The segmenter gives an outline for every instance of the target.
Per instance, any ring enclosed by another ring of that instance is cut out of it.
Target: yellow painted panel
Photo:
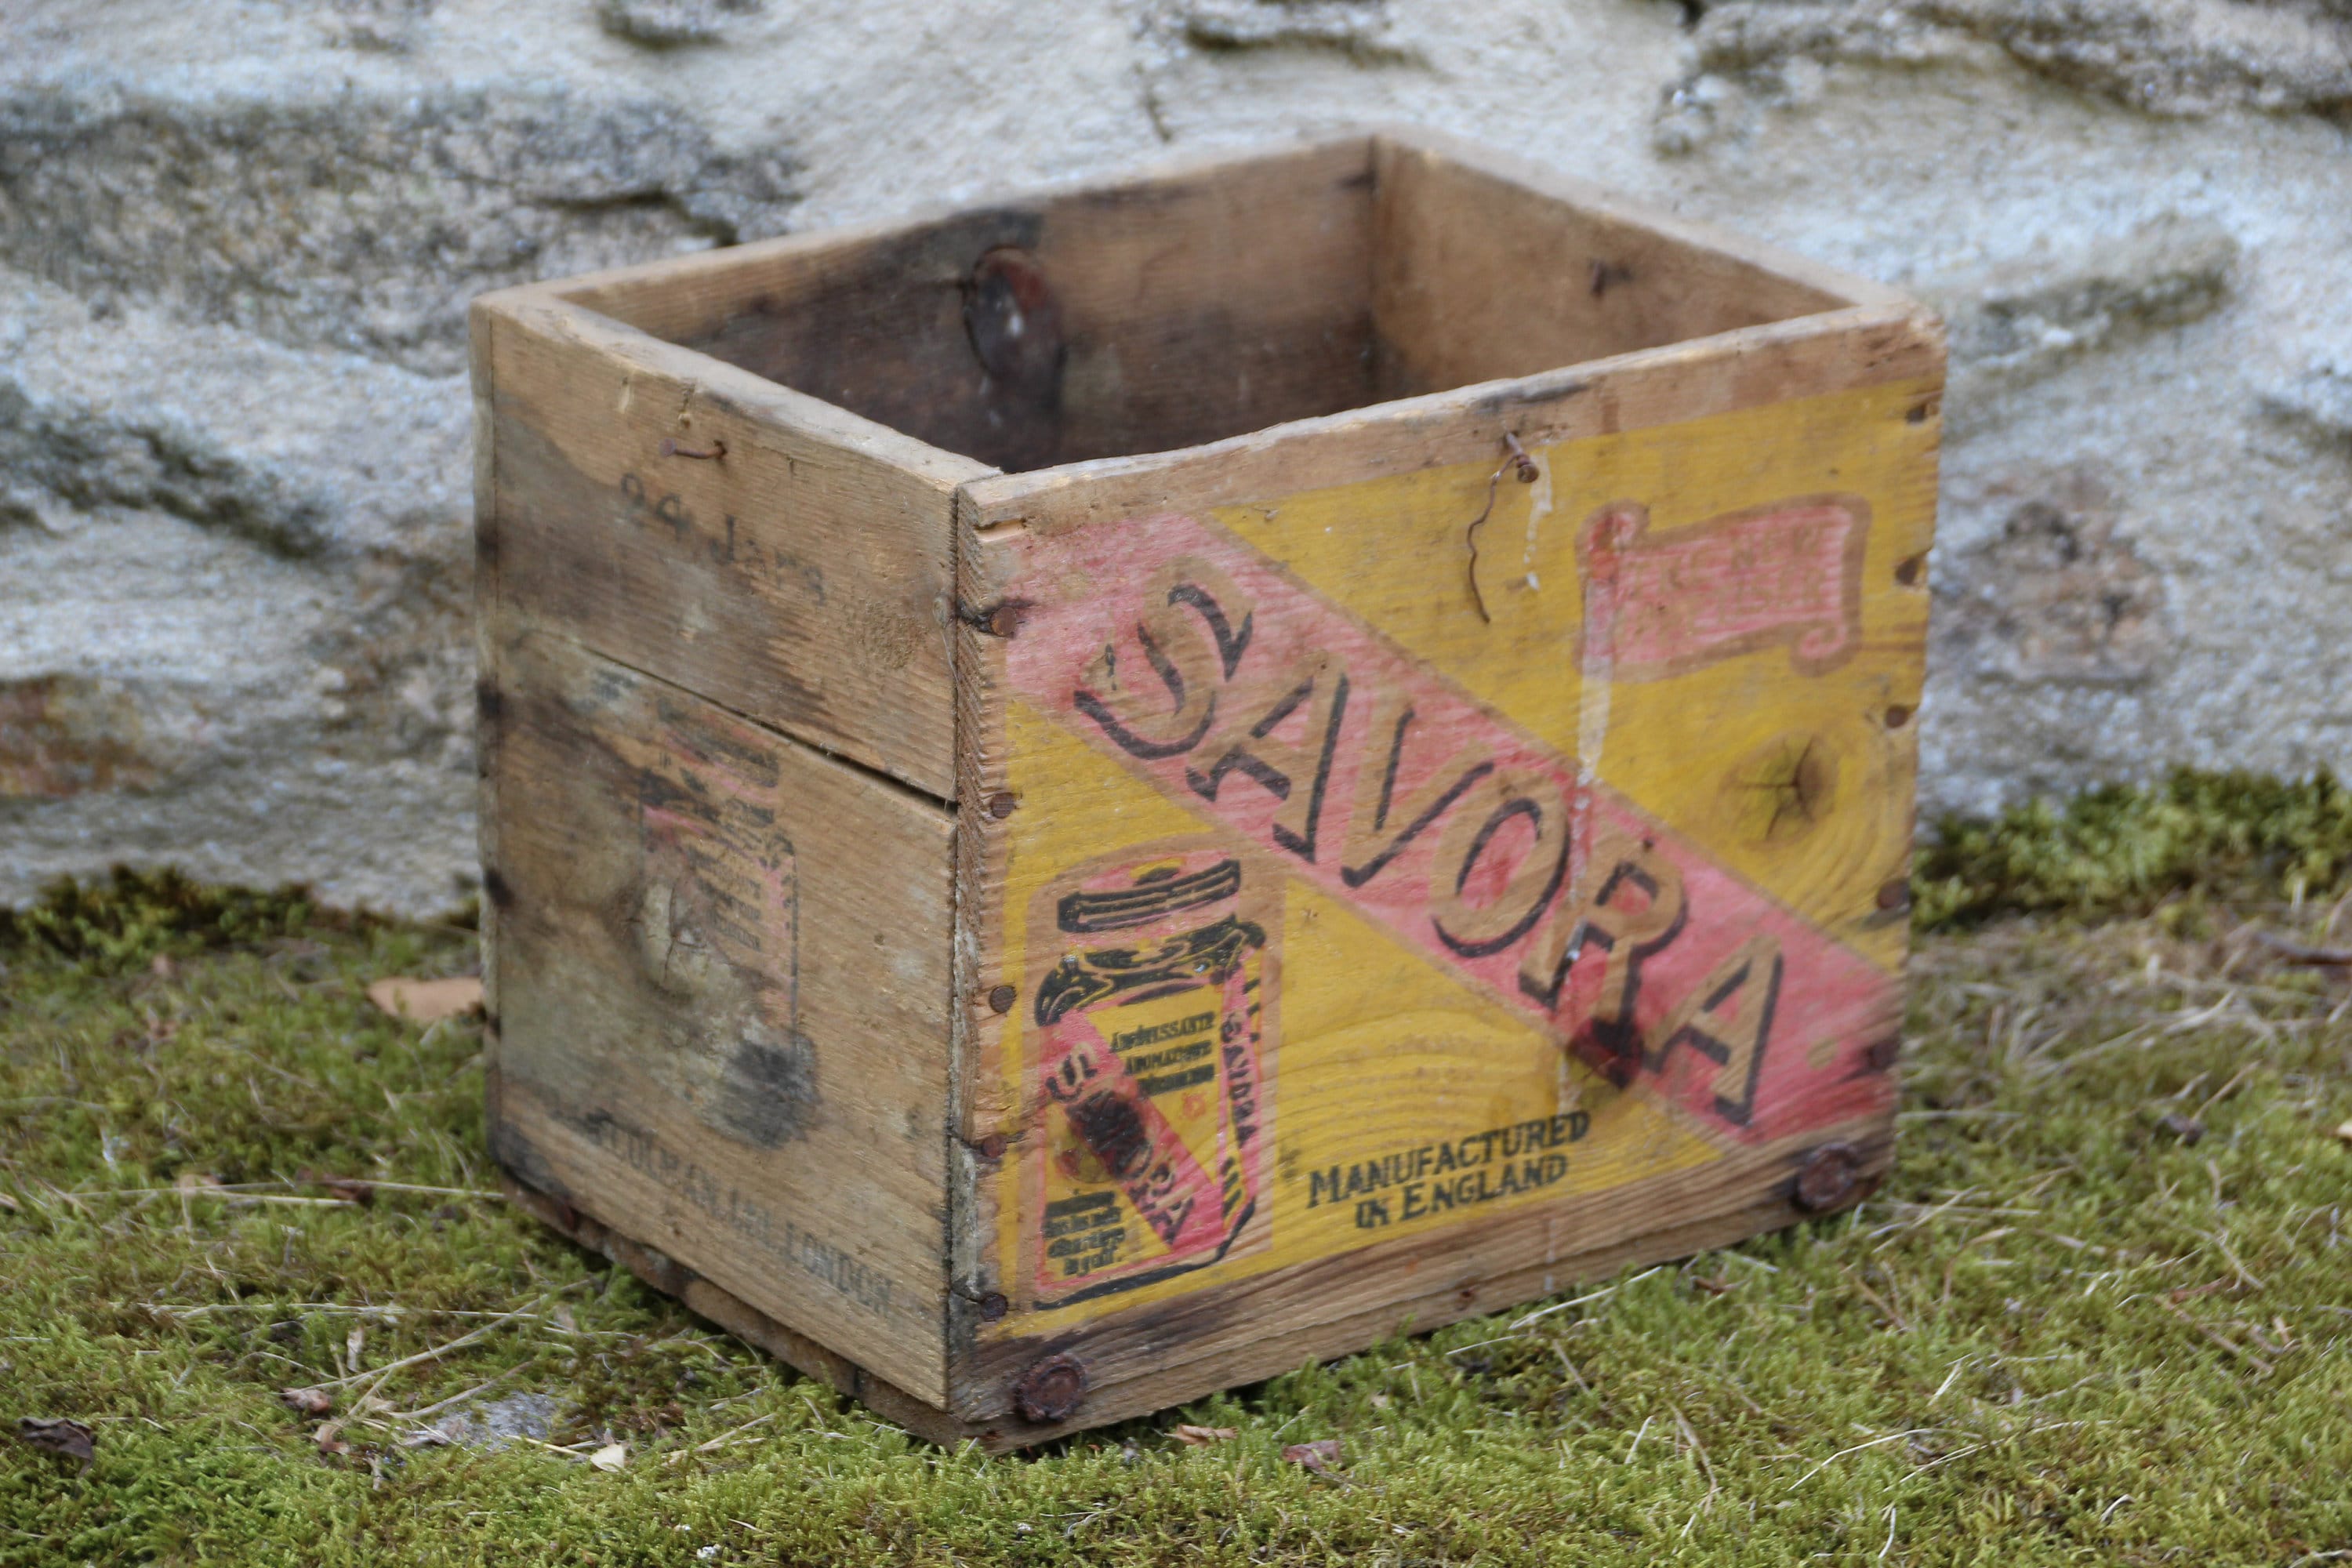
[[[1535,449],[1541,478],[1525,485],[1505,471],[1477,536],[1480,590],[1493,622],[1482,622],[1469,584],[1465,527],[1486,507],[1495,467],[1468,464],[1218,510],[1214,519],[1491,707],[1696,840],[1721,864],[1886,967],[1901,962],[1902,922],[1876,918],[1878,888],[1901,875],[1910,838],[1914,750],[1908,727],[1887,728],[1888,709],[1916,710],[1927,607],[1924,563],[1901,584],[1895,569],[1927,550],[1934,522],[1936,425],[1908,417],[1937,387],[1906,382]],[[1860,495],[1871,510],[1861,574],[1860,648],[1835,669],[1799,676],[1782,647],[1767,646],[1662,679],[1613,681],[1587,706],[1579,660],[1584,621],[1578,532],[1601,510],[1629,500],[1648,509],[1651,531],[1663,534],[1760,504],[1834,491]]]
[[[1686,1168],[1718,1152],[1885,1110],[1906,917],[1880,898],[1907,857],[1933,485],[1934,426],[1909,417],[1936,390],[1927,383],[1843,394],[1538,449],[1531,482],[1472,463],[1186,517],[1142,519],[1016,541],[1024,622],[1007,647],[1006,781],[1021,807],[1004,826],[1003,952],[1021,978],[985,1105],[1021,1132],[998,1175],[998,1277],[1014,1311],[985,1332],[1033,1334],[1259,1272]],[[1475,593],[1464,532],[1482,512]]]

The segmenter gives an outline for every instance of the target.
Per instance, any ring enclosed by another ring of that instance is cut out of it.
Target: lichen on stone
[[[2035,255],[2013,260],[1977,277],[1927,289],[1945,311],[1954,367],[1958,372],[2038,373],[2074,355],[2109,345],[2139,331],[2187,324],[2213,311],[2227,297],[2240,248],[2231,233],[2210,221],[2168,212],[2147,221],[2122,238],[2069,256]]]
[[[649,47],[660,47],[719,42],[724,36],[724,26],[730,16],[756,12],[761,8],[761,0],[596,0],[595,12],[599,25],[607,34]]]
[[[2331,360],[2317,361],[2285,384],[2263,393],[2259,400],[2263,412],[2273,419],[2331,445],[2340,445],[2352,453],[2352,363]]]
[[[1160,23],[1194,47],[1213,51],[1303,49],[1336,53],[1367,65],[1417,62],[1419,56],[1395,43],[1387,0],[1181,0],[1165,12]]]
[[[2043,79],[2153,116],[2190,117],[2240,110],[2352,114],[2352,9],[2342,0],[1728,0],[1697,8],[1687,71],[1668,89],[1654,127],[1654,143],[1666,154],[1692,152],[1726,129],[1730,99],[1744,93],[1769,101],[1788,100],[1800,89],[1803,68],[1842,65],[1979,68],[2003,60]]]
[[[2166,583],[2120,529],[2122,507],[2109,484],[2092,468],[2074,465],[2013,481],[2014,496],[2000,532],[1944,562],[1933,652],[1940,668],[2015,682],[2119,686],[2142,684],[2163,668],[2173,645],[2166,619]]]
[[[796,197],[788,154],[727,153],[695,119],[661,100],[518,85],[439,87],[418,91],[187,92],[74,79],[18,86],[0,96],[0,259],[82,293],[152,299],[200,319],[244,327],[293,344],[344,347],[436,374],[462,370],[465,302],[484,289],[780,231]]]

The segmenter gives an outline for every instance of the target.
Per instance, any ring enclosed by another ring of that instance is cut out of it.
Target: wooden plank
[[[500,742],[497,753],[499,1008],[493,1152],[524,1182],[691,1266],[738,1297],[920,1397],[942,1402],[950,822],[938,805],[823,757],[689,693],[603,658],[509,611],[493,627]]]
[[[954,1415],[969,1424],[1010,1429],[1034,1443],[1067,1427],[1020,1421],[1011,1392],[1026,1370],[1048,1355],[1069,1354],[1084,1363],[1092,1389],[1075,1426],[1097,1426],[1366,1347],[1396,1333],[1423,1331],[1609,1277],[1622,1268],[1683,1257],[1800,1221],[1810,1212],[1792,1202],[1802,1142],[1745,1152],[1723,1166],[1675,1173],[1417,1241],[1395,1242],[1174,1297],[1071,1331],[981,1341],[956,1367]],[[1848,1141],[1857,1158],[1853,1196],[1871,1191],[1892,1166],[1892,1122],[1877,1120],[1826,1131]]]
[[[1292,423],[1181,450],[1066,464],[1051,470],[978,478],[962,487],[968,525],[983,532],[1009,524],[1045,532],[1164,510],[1189,511],[1270,500],[1300,491],[1446,465],[1499,460],[1507,433],[1529,448],[1677,422],[1864,386],[1940,382],[1945,355],[1942,325],[1921,306],[1903,304],[1851,307],[1511,379],[1478,384]],[[1941,395],[1922,395],[1921,418],[1933,416]]]
[[[1399,397],[1534,373],[1857,304],[1905,305],[1897,292],[1632,201],[1580,181],[1430,132],[1382,133],[1373,143],[1378,190],[1373,300],[1381,356],[1381,395]]]
[[[489,424],[498,456],[493,497],[497,582],[502,597],[623,663],[658,675],[792,734],[944,798],[951,784],[949,534],[954,485],[988,470],[749,374],[562,303],[541,289],[491,295],[477,306],[490,353]]]
[[[1370,399],[1371,192],[1369,142],[1354,137],[1275,153],[1189,160],[1129,181],[992,201],[954,213],[649,265],[564,286],[569,300],[947,448],[1008,469],[1191,445]],[[982,260],[1009,251],[1011,268]]]

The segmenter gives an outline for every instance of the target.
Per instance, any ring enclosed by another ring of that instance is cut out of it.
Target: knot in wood
[[[1067,1420],[1076,1413],[1088,1389],[1088,1379],[1081,1362],[1067,1353],[1057,1353],[1040,1360],[1024,1373],[1013,1389],[1014,1406],[1023,1418],[1035,1424],[1051,1424]]]
[[[1797,1175],[1794,1198],[1798,1205],[1811,1213],[1823,1213],[1843,1206],[1854,1197],[1859,1185],[1861,1161],[1860,1152],[1849,1143],[1832,1142],[1813,1149],[1806,1157]]]
[[[1010,246],[990,249],[975,264],[965,287],[965,322],[973,353],[992,383],[1028,404],[1048,408],[1058,402],[1066,353],[1058,300],[1037,258],[1024,250]]]

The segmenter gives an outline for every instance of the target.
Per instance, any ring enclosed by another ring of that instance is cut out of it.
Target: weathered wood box
[[[535,1210],[722,1323],[925,1435],[1013,1447],[1136,1414],[1852,1202],[1889,1158],[1943,348],[1932,316],[1889,290],[1431,137],[1381,132],[851,232],[811,235],[489,296],[476,305],[485,849],[495,1152]]]

